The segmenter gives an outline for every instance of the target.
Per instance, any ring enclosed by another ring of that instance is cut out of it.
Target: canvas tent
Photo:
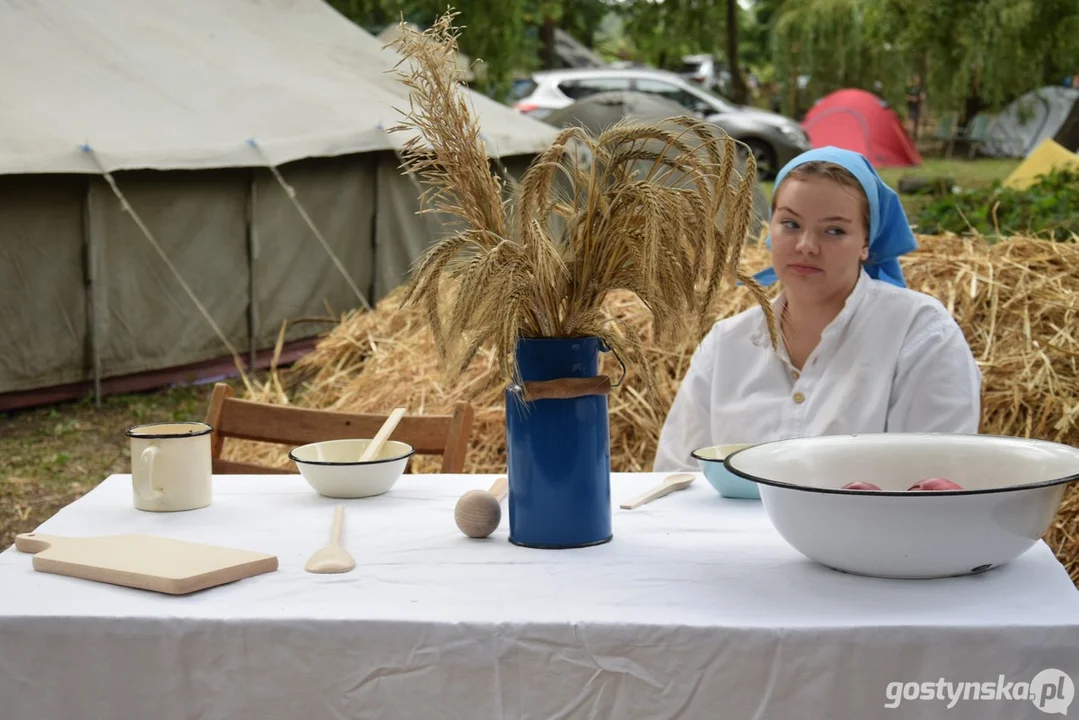
[[[443,228],[428,217],[417,215],[419,186],[398,169],[402,135],[386,133],[408,106],[407,89],[386,72],[399,60],[390,49],[319,0],[0,0],[0,331],[0,409],[31,403],[47,387],[84,394],[88,383],[174,369],[230,356],[214,325],[237,351],[273,348],[283,320],[321,317],[375,302],[405,279],[409,266]],[[473,101],[490,154],[515,174],[553,139],[556,131],[473,92]],[[312,337],[327,325],[294,322],[286,340]],[[125,212],[117,190],[135,213]]]
[[[1037,182],[1043,176],[1055,170],[1059,171],[1068,170],[1074,173],[1079,173],[1079,155],[1060,145],[1051,138],[1047,138],[1032,151],[1002,182],[1002,186],[1018,190],[1026,189]]]
[[[999,114],[981,148],[983,154],[1000,157],[1026,157],[1044,140],[1055,135],[1068,116],[1073,106],[1079,99],[1079,89],[1057,86],[1048,86],[1028,92],[1013,102]]]
[[[809,136],[813,147],[834,146],[861,153],[876,167],[903,167],[921,165],[922,159],[903,127],[896,113],[881,99],[872,93],[858,89],[844,89],[832,93],[818,100],[803,119],[802,124]]]

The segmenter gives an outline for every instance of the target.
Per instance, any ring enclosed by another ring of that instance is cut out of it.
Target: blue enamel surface
[[[607,395],[593,395],[570,399],[543,399],[525,403],[513,390],[507,390],[505,397],[509,494],[508,503],[511,542],[525,546],[555,548],[579,547],[606,542],[612,535],[610,480],[610,441]],[[522,381],[540,381],[564,378],[595,377],[598,373],[600,351],[604,349],[596,337],[562,339],[551,338],[523,339],[518,343],[517,358]]]

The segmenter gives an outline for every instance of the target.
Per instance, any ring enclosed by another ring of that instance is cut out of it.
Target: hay
[[[920,249],[902,259],[909,286],[935,296],[946,305],[963,329],[984,374],[982,432],[1044,439],[1079,445],[1079,342],[1074,333],[1079,285],[1079,245],[1018,237],[992,244],[979,238],[919,237]],[[312,352],[287,371],[274,371],[271,382],[259,389],[254,399],[338,410],[385,412],[403,404],[416,413],[444,413],[462,397],[477,406],[476,422],[465,471],[488,473],[505,472],[505,439],[503,401],[493,352],[481,352],[455,387],[444,386],[437,364],[437,355],[421,309],[398,310],[400,291],[382,300],[374,311],[349,314]],[[606,310],[627,320],[642,337],[651,366],[657,368],[660,404],[645,402],[642,379],[631,372],[610,397],[612,470],[649,471],[661,427],[694,348],[689,342],[673,347],[653,347],[648,315],[634,296],[622,293],[609,296]],[[1079,582],[1079,491],[1072,487],[1047,539],[1075,582]],[[289,467],[285,449],[235,442],[225,449],[228,457]],[[722,298],[722,317],[752,307],[757,301],[742,286]],[[767,250],[759,244],[747,247],[742,260],[751,272],[768,265]],[[429,472],[438,467],[432,458],[417,458],[413,472]],[[618,379],[622,371],[613,357],[603,359],[603,371]]]

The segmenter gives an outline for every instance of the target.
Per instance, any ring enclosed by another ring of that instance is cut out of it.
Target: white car
[[[689,82],[694,83],[706,89],[721,91],[728,87],[730,83],[730,74],[726,69],[717,69],[717,64],[712,55],[705,54],[701,55],[690,55],[682,58],[682,67],[679,75]]]
[[[771,178],[791,159],[812,147],[807,134],[796,121],[779,114],[751,107],[735,105],[721,96],[688,81],[675,73],[647,68],[608,69],[590,68],[543,71],[516,82],[513,91],[516,111],[541,119],[555,110],[566,107],[587,96],[604,91],[625,90],[658,94],[673,100],[686,109],[688,114],[695,114],[719,126],[731,136],[745,143],[756,158],[760,178]]]

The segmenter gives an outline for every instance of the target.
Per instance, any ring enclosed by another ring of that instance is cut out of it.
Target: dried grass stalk
[[[654,403],[660,399],[655,370],[639,334],[605,302],[612,293],[629,292],[639,299],[652,318],[655,343],[666,344],[703,338],[720,311],[719,300],[738,278],[750,288],[765,313],[775,342],[777,326],[765,293],[751,276],[735,272],[749,232],[756,168],[751,154],[741,177],[735,172],[737,145],[716,126],[687,116],[652,125],[617,124],[594,138],[578,127],[564,130],[533,163],[511,193],[491,171],[479,127],[465,100],[455,62],[456,34],[452,13],[440,17],[424,34],[404,27],[395,45],[405,58],[397,74],[411,91],[411,108],[394,132],[411,132],[402,152],[404,168],[431,186],[424,198],[425,212],[445,212],[459,223],[450,235],[431,247],[413,269],[401,306],[422,305],[449,382],[454,384],[482,348],[492,348],[501,383],[518,382],[515,353],[519,338],[595,336],[642,375],[645,395]]]

